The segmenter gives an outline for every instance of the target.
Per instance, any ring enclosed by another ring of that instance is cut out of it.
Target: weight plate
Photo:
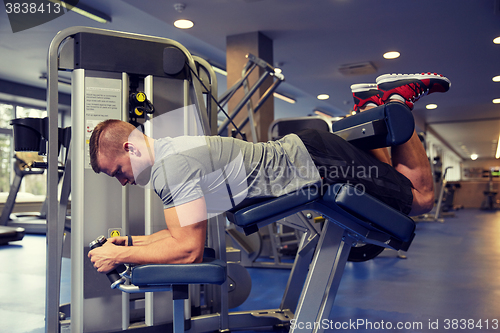
[[[228,292],[228,304],[229,309],[237,307],[243,303],[248,297],[250,293],[252,284],[251,278],[246,268],[236,263],[228,263],[227,266]]]

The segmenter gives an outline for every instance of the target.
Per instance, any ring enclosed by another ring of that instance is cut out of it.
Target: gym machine
[[[131,294],[143,292],[160,292],[171,289],[174,294],[173,305],[174,319],[173,332],[225,331],[243,329],[271,327],[278,329],[290,328],[290,332],[321,332],[326,328],[322,325],[294,325],[294,321],[298,323],[318,323],[328,319],[351,247],[360,242],[396,250],[407,250],[414,238],[415,222],[408,217],[349,184],[335,184],[322,194],[316,187],[307,188],[276,198],[268,198],[258,203],[233,209],[227,212],[228,219],[247,234],[255,233],[261,227],[300,212],[311,210],[320,214],[323,220],[319,232],[308,219],[295,220],[296,226],[303,234],[283,298],[279,308],[275,309],[233,313],[221,312],[190,318],[182,305],[182,300],[187,298],[187,286],[192,283],[206,283],[216,285],[227,283],[224,262],[206,254],[202,263],[192,264],[165,264],[139,265],[132,267],[124,282],[113,283],[114,287]],[[355,120],[350,118],[337,125],[335,130],[350,138],[366,149],[374,149],[374,144],[395,145],[405,142],[413,133],[414,121],[410,110],[402,103],[390,103],[365,112]],[[358,121],[363,122],[362,126],[351,126]]]
[[[494,211],[498,210],[498,206],[496,197],[499,192],[495,189],[495,185],[492,177],[498,177],[498,175],[494,175],[494,171],[490,169],[491,170],[483,170],[483,177],[488,177],[488,181],[485,192],[483,190],[484,198],[480,207],[481,210]]]
[[[455,215],[451,212],[443,211],[443,201],[446,197],[447,184],[446,175],[449,169],[454,168],[450,166],[451,167],[446,167],[442,175],[439,179],[439,191],[438,198],[433,210],[429,213],[414,217],[413,216],[413,220],[417,222],[437,222],[444,223],[444,217],[452,217]]]
[[[132,267],[132,281],[138,288],[123,282],[111,289],[106,278],[95,271],[87,257],[90,245],[97,235],[118,231],[122,234],[150,234],[165,225],[161,200],[156,200],[149,189],[120,187],[115,180],[94,174],[89,165],[88,141],[93,128],[101,121],[108,119],[132,120],[142,125],[146,134],[155,138],[168,132],[169,136],[183,135],[216,134],[216,114],[208,97],[206,108],[203,93],[213,94],[216,83],[212,70],[200,59],[194,59],[182,45],[167,39],[91,28],[73,27],[60,32],[51,43],[48,62],[48,171],[46,332],[56,332],[70,326],[73,332],[109,332],[125,330],[151,331],[171,327],[171,321],[177,330],[187,328],[194,332],[288,325],[292,314],[307,312],[305,319],[313,320],[310,314],[318,308],[306,309],[311,297],[317,301],[326,300],[326,310],[333,304],[332,293],[324,298],[326,291],[336,291],[346,257],[354,241],[360,240],[382,247],[407,249],[413,239],[414,223],[405,216],[366,196],[363,205],[349,207],[338,216],[322,202],[312,193],[305,193],[299,198],[287,196],[272,200],[272,210],[260,205],[256,217],[249,211],[232,212],[232,221],[249,233],[258,230],[258,223],[274,222],[291,214],[311,208],[325,210],[336,226],[325,221],[323,230],[319,233],[303,220],[300,256],[296,260],[283,303],[278,310],[229,313],[228,294],[233,286],[228,276],[229,258],[226,254],[225,239],[226,220],[222,214],[209,220],[207,247],[213,249],[200,268],[195,265],[149,265]],[[71,300],[70,313],[62,313],[59,305],[62,243],[64,231],[66,203],[57,199],[58,170],[57,75],[59,70],[72,71],[72,140],[64,178],[71,173],[72,208],[71,231]],[[379,120],[366,120],[361,127],[352,126],[350,116],[344,124],[346,138],[363,140],[367,133],[379,135],[363,141],[368,144],[391,144],[393,135],[412,132],[414,124],[412,114],[403,105],[387,106],[359,114],[358,121],[373,115]],[[143,92],[154,108],[154,115],[129,107],[131,93]],[[208,313],[194,316],[191,312],[193,301],[188,298],[202,289],[198,285],[202,285]],[[185,279],[160,285],[168,272],[181,269]],[[134,323],[136,309],[144,307],[144,323]],[[375,205],[381,213],[375,216],[365,209],[365,204]],[[349,210],[373,220],[374,226],[353,216]],[[385,131],[378,126],[380,122],[398,125],[390,131]],[[316,287],[316,292],[299,291],[304,284]],[[321,273],[323,260],[329,261],[324,266],[332,275]],[[144,292],[144,298],[135,298],[132,294]],[[307,269],[314,254],[313,265],[309,273]],[[322,285],[314,284],[318,277]],[[251,217],[242,222],[241,216]],[[207,267],[213,273],[205,274]],[[358,213],[355,207],[362,208]]]
[[[217,96],[215,73],[204,59],[192,56],[182,45],[169,39],[82,27],[73,27],[60,32],[53,40],[49,48],[48,71],[48,170],[47,249],[46,332],[57,332],[69,327],[76,332],[107,332],[131,329],[143,326],[153,328],[173,320],[168,311],[172,293],[150,294],[136,297],[111,289],[101,274],[97,273],[88,259],[89,244],[98,234],[149,234],[164,228],[163,205],[151,190],[138,187],[120,187],[116,180],[95,174],[89,165],[88,142],[93,128],[100,122],[107,119],[120,119],[131,122],[153,138],[183,135],[212,135],[217,133],[217,110],[212,96]],[[57,75],[59,70],[72,71],[72,129],[73,135],[68,157],[65,176],[71,177],[72,206],[71,231],[71,305],[59,305],[62,241],[64,232],[63,203],[57,201],[57,112],[58,108]],[[205,305],[203,310],[212,313],[226,313],[231,305],[228,297],[238,284],[229,277],[222,285],[208,286],[193,285],[189,287],[193,296],[186,304],[186,308],[202,309],[198,295],[203,288]],[[228,275],[235,271],[241,279],[243,267],[226,259],[224,232],[226,222],[224,216],[217,216],[209,220],[207,245],[214,249],[217,259],[225,263]]]
[[[39,161],[26,162],[25,158],[21,158],[17,152],[14,156],[14,165],[13,169],[15,174],[14,179],[10,187],[9,193],[0,217],[0,225],[7,226],[16,226],[23,227],[27,233],[45,233],[46,223],[46,216],[44,210],[45,202],[39,213],[19,214],[12,215],[17,197],[22,181],[25,176],[36,175],[42,175],[46,170],[34,167]]]
[[[23,238],[25,233],[34,233],[45,234],[47,225],[45,212],[47,205],[47,198],[43,204],[39,214],[15,214],[18,216],[11,215],[22,180],[26,175],[43,174],[48,164],[40,157],[31,158],[32,162],[27,163],[16,155],[25,156],[31,155],[25,152],[35,152],[39,155],[45,155],[47,151],[47,142],[46,131],[48,118],[23,118],[12,120],[14,139],[14,150],[18,152],[15,156],[16,160],[14,164],[15,177],[10,189],[9,194],[0,218],[0,242],[3,244],[9,241],[20,240]],[[58,127],[57,131],[58,135],[56,139],[57,157],[62,147],[68,148],[71,136],[71,128],[66,128],[62,129]],[[66,209],[69,196],[69,184],[67,180],[62,188],[60,201],[66,204]],[[66,218],[66,212],[64,212],[65,219],[64,224],[64,232],[70,232],[69,219]],[[58,180],[64,175],[65,165],[58,165]]]
[[[28,234],[45,234],[46,230],[46,220],[47,198],[43,203],[39,213],[22,213],[12,214],[15,204],[17,195],[24,177],[32,175],[40,175],[44,173],[47,168],[47,163],[43,161],[43,156],[46,155],[46,145],[45,130],[47,123],[47,118],[18,118],[11,121],[13,128],[15,149],[16,153],[14,157],[15,158],[14,167],[15,176],[10,188],[9,194],[0,217],[0,225],[23,228]],[[67,151],[71,136],[71,128],[58,129],[58,139],[59,151],[63,146]],[[60,180],[64,174],[66,156],[58,167]],[[28,152],[36,152],[36,155]],[[69,228],[69,219],[68,224],[67,228]]]
[[[249,122],[250,126],[253,142],[258,142],[257,134],[255,129],[254,116],[262,106],[284,80],[284,75],[280,73],[276,72],[275,68],[263,60],[251,54],[247,54],[246,57],[248,60],[242,71],[242,77],[230,88],[219,97],[219,112],[225,113],[223,108],[240,88],[244,87],[244,94],[242,98],[234,108],[230,115],[225,114],[226,117],[218,127],[218,134],[223,135],[227,134],[228,127],[246,104],[248,113],[241,123],[231,132],[232,136],[235,137],[237,129],[241,129]],[[255,106],[253,106],[251,99],[258,89],[268,78],[272,78],[273,82],[271,85],[260,98]],[[257,68],[261,68],[263,72],[255,84],[251,88],[248,79],[251,74]],[[246,140],[244,132],[241,139]]]

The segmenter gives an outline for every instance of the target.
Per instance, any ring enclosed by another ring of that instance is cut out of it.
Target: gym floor
[[[500,212],[489,212],[469,209],[457,211],[455,217],[446,218],[444,223],[432,222],[421,222],[417,224],[417,235],[405,259],[398,259],[396,251],[385,251],[377,258],[368,262],[347,264],[328,325],[334,331],[381,332],[385,331],[400,332],[441,332],[454,329],[471,332],[500,332],[500,217]],[[44,332],[45,266],[45,236],[27,235],[24,240],[0,247],[0,261],[3,267],[0,273],[0,332],[18,333],[23,332]],[[252,279],[252,291],[248,300],[236,310],[264,309],[275,308],[279,306],[289,271],[276,269],[249,269]],[[63,267],[61,302],[69,302],[69,260],[64,258]]]

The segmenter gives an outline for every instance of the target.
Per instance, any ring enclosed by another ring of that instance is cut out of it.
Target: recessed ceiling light
[[[494,104],[500,104],[500,98],[497,98],[492,101]]]
[[[383,55],[384,58],[387,59],[394,59],[399,57],[400,55],[400,53],[396,51],[390,51],[392,52],[388,52]]]
[[[189,29],[193,27],[194,25],[195,24],[191,21],[186,19],[179,19],[174,22],[174,26],[180,29]]]
[[[494,39],[493,42],[496,44],[500,44],[500,37],[498,37]]]
[[[496,76],[491,79],[495,82],[500,82],[500,75],[498,76]]]
[[[471,160],[476,160],[478,157],[478,155],[476,154],[471,154],[470,156]]]
[[[426,109],[435,109],[437,108],[437,104],[428,104],[427,106],[426,104]]]
[[[317,99],[322,100],[326,100],[330,98],[331,97],[327,94],[321,94],[317,96]]]

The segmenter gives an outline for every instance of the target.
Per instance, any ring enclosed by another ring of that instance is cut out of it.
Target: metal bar
[[[265,102],[274,92],[282,81],[280,80],[276,80],[278,81],[274,81],[272,86],[262,95],[253,111],[255,113],[260,109]],[[245,126],[248,122],[248,117],[243,120],[243,122],[239,125],[239,129]]]
[[[230,122],[230,120],[233,120],[237,115],[240,111],[246,104],[251,97],[269,75],[269,73],[265,72],[259,79],[252,88],[249,93],[244,96],[244,97],[238,104],[234,109],[233,113],[230,116],[230,118],[225,120],[221,126],[219,126],[218,133],[221,134],[228,126]]]
[[[210,128],[210,124],[207,113],[205,103],[203,99],[203,95],[201,83],[197,78],[192,76],[191,82],[193,87],[193,95],[194,103],[196,107],[197,114],[201,122],[201,127],[204,135],[210,135],[211,131]],[[191,58],[188,64],[193,72],[193,73],[197,73],[195,64],[193,59]]]
[[[222,103],[226,103],[243,84],[243,83],[254,69],[256,66],[255,62],[242,78],[236,82],[233,86],[223,93],[219,99],[219,101],[222,105]]]
[[[247,103],[247,119],[249,119],[252,138],[252,142],[256,143],[259,141],[258,138],[254,120],[253,115],[254,113],[252,99],[250,98]],[[244,89],[246,94],[248,94],[248,86],[249,84],[247,79],[243,83]],[[277,257],[275,257],[275,262],[277,259]]]
[[[373,136],[377,134],[383,134],[379,132],[381,128],[379,125],[382,123],[380,122],[385,123],[384,120],[376,120],[368,122],[362,124],[356,125],[349,128],[334,132],[334,133],[342,138],[347,141],[352,141],[357,139],[369,137]],[[385,129],[384,134],[388,132]]]
[[[317,233],[314,233],[310,230],[303,234],[299,246],[296,257],[294,261],[280,306],[280,309],[285,310],[287,309],[294,313],[300,296],[301,289],[307,277],[308,267],[311,262],[314,252],[314,250],[318,241]],[[311,241],[314,242],[311,247]],[[307,249],[303,249],[307,246]]]
[[[149,235],[153,233],[153,215],[152,209],[153,205],[152,200],[152,191],[146,188],[144,191],[144,205],[145,231],[144,229],[145,235]],[[149,292],[145,294],[145,322],[147,326],[152,326],[155,324],[154,313],[154,295]],[[153,96],[153,78],[151,75],[144,78],[144,91],[151,103],[154,103]],[[147,120],[151,120],[145,123],[144,129],[144,133],[146,136],[153,137],[153,129],[151,121],[152,116],[148,114],[147,116]]]
[[[184,331],[184,306],[185,300],[183,299],[174,299],[173,302],[173,332],[176,333],[183,333]]]
[[[47,213],[47,221],[46,240],[47,244],[46,261],[46,294],[45,315],[46,325],[45,329],[46,333],[50,333],[59,332],[59,313],[60,279],[62,250],[59,250],[57,241],[58,233],[57,223],[58,219],[58,201],[57,199],[58,191],[57,187],[58,183],[58,93],[58,48],[64,39],[62,35],[56,35],[49,47],[47,64],[48,68],[47,87],[48,140],[48,146],[47,161],[48,165],[47,174],[47,198],[48,202]]]
[[[207,113],[209,121],[210,129],[210,133],[204,133],[210,135],[217,135],[217,104],[214,99],[217,98],[218,92],[217,82],[217,78],[213,69],[211,65],[205,60],[197,56],[193,56],[193,58],[206,72],[209,76],[210,81],[207,87],[208,91],[207,92]]]
[[[131,285],[121,284],[117,286],[117,290],[118,289],[125,293],[129,294],[140,293],[159,292],[168,291],[172,291],[172,286],[170,285],[158,286],[141,286]]]
[[[72,214],[71,251],[71,258],[72,263],[71,268],[71,326],[73,331],[78,332],[83,331],[84,319],[84,315],[83,311],[84,305],[84,262],[84,214],[85,210],[82,196],[73,195],[71,210]],[[77,93],[78,89],[83,90],[85,75],[85,71],[81,69],[73,71],[72,82],[72,99],[75,106],[72,113],[72,134],[73,132],[71,163],[77,165],[83,166],[85,162],[81,150],[84,146],[82,141],[85,136],[83,132],[84,126],[75,126],[75,124],[84,124],[84,93]],[[72,189],[74,193],[83,193],[84,189],[84,172],[72,173]],[[47,333],[55,331],[47,330]],[[52,246],[49,242],[47,246]]]
[[[122,210],[121,214],[122,218],[122,231],[123,235],[129,235],[129,211],[128,207],[129,193],[129,186],[122,186]],[[129,77],[127,73],[122,73],[122,120],[128,122],[129,120]],[[122,330],[126,330],[130,325],[130,295],[126,293],[122,293]]]
[[[351,244],[348,243],[350,239],[346,234],[343,228],[333,223],[329,222],[324,225],[318,245],[305,283],[298,304],[294,319],[296,324],[305,323],[316,323],[324,317],[324,312],[328,316],[329,310],[326,305],[334,304],[329,301],[330,296],[334,298],[339,286]],[[290,333],[305,333],[320,332],[322,329],[321,325],[291,325]]]

